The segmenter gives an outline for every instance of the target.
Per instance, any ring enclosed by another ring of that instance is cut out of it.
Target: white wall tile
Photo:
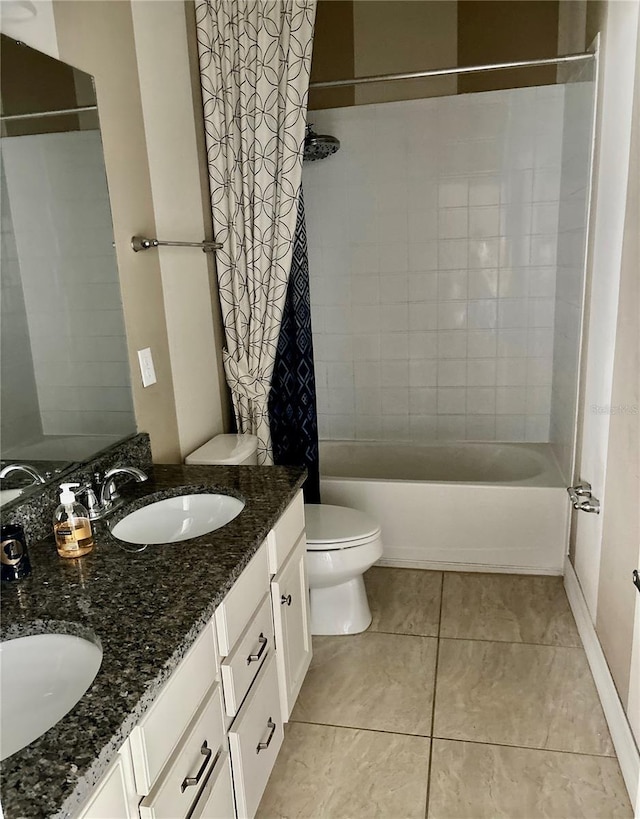
[[[467,406],[466,410],[469,415],[496,415],[496,390],[491,387],[467,387]]]
[[[495,386],[497,374],[497,361],[494,359],[478,359],[472,359],[467,362],[467,385],[470,387],[484,387]]]
[[[463,270],[450,270],[444,271],[438,274],[438,298],[440,302],[448,300],[466,300],[468,291],[468,273],[466,269]]]
[[[558,86],[543,92],[545,122],[539,123],[537,88],[314,112],[316,126],[341,137],[340,163],[305,165],[304,176],[312,266],[311,292],[317,364],[329,367],[323,374],[338,390],[347,389],[348,373],[353,372],[355,417],[347,424],[346,395],[324,395],[337,420],[322,426],[347,436],[412,440],[466,438],[470,440],[522,440],[543,430],[545,396],[525,390],[549,389],[554,351],[553,323],[564,317],[567,325],[578,325],[567,301],[557,308],[556,265],[569,259],[580,242],[579,235],[559,241],[560,147],[562,143],[564,87]],[[578,234],[582,202],[570,197],[563,222]],[[566,274],[558,292],[569,294],[579,316],[579,277]]]
[[[437,392],[437,408],[438,414],[451,415],[459,414],[466,415],[466,396],[467,392],[466,388],[456,388],[438,387]]]
[[[466,417],[463,413],[462,415],[439,415],[437,419],[437,436],[438,440],[443,440],[458,441],[466,439]]]
[[[438,298],[438,274],[434,272],[432,273],[411,273],[408,278],[408,301],[413,302],[435,300]]]
[[[443,359],[451,358],[458,359],[467,357],[467,335],[466,331],[456,330],[454,331],[441,331],[437,333],[437,354],[438,358]]]
[[[433,359],[419,360],[421,359],[413,359],[408,362],[409,382],[409,387],[434,387],[437,385],[438,361]]]
[[[495,329],[497,325],[497,309],[498,307],[497,300],[491,299],[485,299],[481,300],[470,300],[468,303],[468,326],[469,330],[491,329]]]
[[[487,268],[483,269],[470,270],[468,274],[468,298],[472,300],[497,298],[498,292],[498,269]]]
[[[447,302],[439,302],[438,307],[438,329],[442,330],[463,329],[467,327],[467,311],[468,309],[466,301],[451,301]]]
[[[497,331],[492,329],[471,331],[467,332],[467,355],[469,359],[495,358],[497,353]]]
[[[466,386],[467,380],[467,364],[466,360],[450,360],[444,359],[438,361],[438,387],[461,387]]]

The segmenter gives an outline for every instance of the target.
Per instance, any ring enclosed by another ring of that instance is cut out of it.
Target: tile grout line
[[[489,638],[459,637],[453,637],[437,634],[417,634],[406,632],[397,632],[369,629],[362,633],[376,634],[382,634],[398,636],[405,636],[426,639],[436,639],[462,641],[495,643],[506,645],[516,645],[542,647],[576,649],[584,650],[583,645],[571,645],[548,643],[541,643]]]
[[[385,729],[373,728],[365,728],[356,726],[338,725],[340,724],[328,723],[312,722],[305,720],[296,720],[290,719],[288,723],[293,723],[305,725],[312,725],[321,726],[354,731],[362,731],[374,733],[386,734],[391,736],[410,737],[431,740],[430,736],[426,734],[411,734],[395,731],[390,731]]]
[[[441,579],[437,642],[436,647],[436,656],[434,672],[433,694],[430,732],[431,736],[430,740],[427,784],[424,817],[428,819],[431,790],[431,778],[432,772],[433,750],[434,745],[433,739],[435,715],[437,682],[439,658],[440,646],[440,636],[442,624],[442,618],[444,595],[444,585],[445,577],[443,572]]]
[[[559,749],[510,744],[491,741],[484,741],[442,736],[431,736],[423,734],[413,734],[376,728],[368,728],[330,723],[311,722],[306,720],[296,720],[290,719],[288,724],[296,724],[328,727],[350,731],[360,731],[404,737],[426,739],[431,741],[436,739],[444,741],[496,747],[519,750],[532,751],[543,753],[558,753],[573,756],[590,757],[598,759],[612,759],[617,761],[617,757],[613,755],[599,754],[589,752],[571,751]]]
[[[612,759],[617,761],[617,757],[614,755],[598,754],[589,752],[573,751],[549,748],[543,748],[532,746],[517,745],[495,742],[447,737],[440,737],[434,736],[430,739],[438,739],[443,741],[465,743],[484,746],[492,746],[504,748],[538,752],[543,753],[558,753],[573,756],[590,757],[600,759]]]

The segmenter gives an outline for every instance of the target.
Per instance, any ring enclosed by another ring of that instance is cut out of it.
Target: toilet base
[[[311,635],[326,635],[355,634],[365,631],[371,623],[372,617],[367,598],[364,582],[362,574],[346,582],[334,586],[310,589],[310,605]]]

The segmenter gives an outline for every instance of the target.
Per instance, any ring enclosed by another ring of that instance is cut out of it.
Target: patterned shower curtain
[[[300,188],[292,264],[280,333],[269,401],[269,411],[274,463],[279,464],[303,466],[307,467],[308,477],[303,488],[306,503],[320,503],[317,417],[310,302],[309,273],[303,194]]]
[[[258,463],[273,463],[268,411],[268,400],[291,264],[300,182],[316,0],[196,0],[196,21],[215,240],[224,245],[215,255],[226,340],[223,356],[226,375],[231,390],[238,431],[258,435]]]

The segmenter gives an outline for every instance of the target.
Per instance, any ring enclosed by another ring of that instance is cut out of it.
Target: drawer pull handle
[[[205,758],[195,777],[186,777],[183,781],[181,787],[182,794],[188,787],[196,785],[200,782],[212,754],[212,750],[208,746],[206,739],[202,745],[200,751]]]
[[[289,593],[289,595],[284,595],[284,593],[281,597],[281,603],[282,605],[287,604],[285,605],[290,606],[292,602],[292,597]]]
[[[261,631],[258,640],[260,647],[256,654],[251,654],[248,656],[246,661],[247,665],[253,662],[258,662],[262,657],[266,649],[268,641],[266,637],[265,638]]]
[[[256,748],[257,755],[261,750],[264,750],[268,748],[272,740],[277,726],[272,720],[270,716],[268,719],[267,726],[269,729],[269,735],[266,742],[259,742]]]

